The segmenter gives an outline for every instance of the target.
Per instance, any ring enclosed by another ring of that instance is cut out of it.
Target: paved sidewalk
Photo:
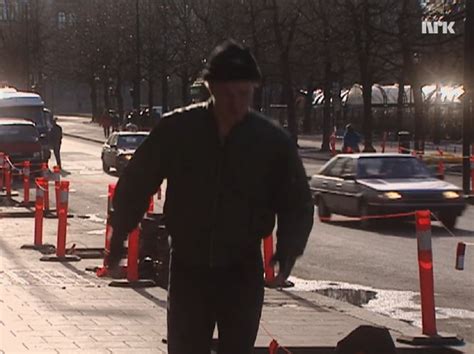
[[[133,289],[108,287],[110,279],[98,278],[93,274],[85,271],[86,267],[100,265],[101,259],[86,259],[72,263],[60,263],[40,262],[41,253],[35,251],[21,250],[19,246],[33,242],[33,218],[3,218],[0,223],[5,231],[0,238],[0,352],[15,353],[166,353],[166,346],[161,340],[166,337],[166,291],[160,288]],[[365,324],[384,326],[390,329],[394,339],[402,334],[421,334],[421,329],[315,293],[303,292],[294,292],[290,289],[285,291],[267,290],[261,326],[257,342],[257,348],[266,348],[273,337],[293,353],[332,353],[337,342],[358,326]],[[68,240],[78,240],[90,247],[99,247],[104,238],[79,233],[79,220],[69,218]],[[57,219],[45,219],[44,232],[44,243],[55,243]],[[446,348],[441,351],[422,351],[426,353],[472,353],[474,349],[470,345],[461,347],[456,352]],[[400,353],[420,352],[408,350],[407,346],[397,344]],[[302,352],[301,347],[314,349]]]

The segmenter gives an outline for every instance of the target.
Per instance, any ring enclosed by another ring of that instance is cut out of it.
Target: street
[[[419,306],[418,296],[409,294],[419,292],[417,253],[414,223],[391,220],[376,226],[374,230],[368,231],[361,229],[357,222],[335,215],[331,223],[323,224],[318,221],[317,217],[304,255],[298,262],[293,273],[298,287],[301,279],[316,282],[307,289],[328,294],[328,288],[337,288],[338,283],[350,283],[343,285],[354,290],[370,287],[381,296],[389,290],[397,290],[389,293],[382,305],[372,301],[366,306],[372,310],[419,324],[419,308],[412,308],[406,303],[407,298]],[[435,287],[435,299],[438,310],[438,331],[459,334],[472,343],[474,340],[474,303],[471,298],[474,291],[474,259],[471,248],[466,251],[465,271],[454,270],[456,245],[459,241],[470,242],[474,235],[474,207],[469,207],[459,221],[453,237],[437,222],[432,222]],[[116,176],[102,172],[100,158],[101,144],[68,137],[63,140],[63,151],[64,169],[71,174],[64,177],[71,181],[70,212],[80,217],[70,221],[80,225],[83,232],[91,237],[95,235],[99,246],[103,241],[103,230],[106,212],[107,185],[117,180]],[[304,159],[307,175],[316,172],[324,162],[310,159]],[[461,177],[447,176],[448,180],[459,185]],[[340,296],[337,291],[330,291],[332,296]]]

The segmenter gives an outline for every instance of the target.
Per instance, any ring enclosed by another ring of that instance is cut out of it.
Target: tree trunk
[[[183,72],[181,76],[181,91],[182,101],[182,105],[186,105],[189,104],[189,81],[188,77],[187,72]]]
[[[399,81],[399,87],[397,101],[397,132],[403,130],[403,126],[404,106],[405,106],[404,97],[405,84],[404,75],[402,71]]]
[[[321,151],[330,151],[330,147],[329,142],[330,142],[331,126],[331,102],[332,94],[331,90],[332,86],[331,70],[332,66],[330,61],[328,60],[325,65],[324,90],[324,96],[323,119],[323,136],[322,140]]]
[[[168,110],[168,101],[169,91],[168,82],[167,73],[163,73],[162,76],[161,80],[162,90],[162,109],[163,113],[167,112]]]
[[[103,87],[103,95],[104,105],[104,109],[109,110],[111,107],[110,102],[109,87],[106,82],[105,84],[104,82]]]
[[[90,96],[92,112],[92,121],[94,122],[98,121],[99,116],[100,112],[98,111],[97,96],[97,86],[96,82],[93,77],[89,84],[90,86]]]
[[[154,105],[154,80],[150,78],[148,81],[148,106],[150,110],[151,110]]]
[[[423,101],[422,96],[421,85],[415,77],[412,84],[414,100],[415,114],[415,120],[414,143],[414,148],[416,151],[420,151],[424,149],[423,114]]]
[[[117,77],[117,81],[115,90],[115,94],[117,101],[117,111],[121,122],[123,121],[124,113],[124,103],[122,93],[122,79],[121,74],[122,73],[118,72]]]
[[[298,137],[298,130],[296,118],[295,105],[295,97],[293,89],[292,79],[290,65],[288,56],[284,54],[281,59],[281,63],[283,75],[283,87],[284,99],[287,106],[287,119],[288,129],[295,142],[297,143]]]
[[[308,79],[307,85],[306,90],[307,88],[307,94],[305,95],[304,102],[304,111],[303,126],[303,130],[305,134],[310,134],[312,131],[312,101],[314,89],[313,81],[313,77],[311,75]]]
[[[375,148],[373,147],[372,140],[372,101],[371,103],[372,97],[372,81],[368,77],[364,80],[363,89],[364,115],[363,122],[364,144],[363,152],[375,152]],[[366,75],[369,76],[368,72]]]

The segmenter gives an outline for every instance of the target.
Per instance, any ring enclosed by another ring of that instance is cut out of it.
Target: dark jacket
[[[216,121],[212,113],[212,104],[207,102],[177,110],[165,116],[137,150],[118,182],[113,202],[114,210],[112,221],[114,235],[127,233],[136,226],[147,209],[150,196],[156,192],[163,179],[167,179],[167,189],[165,205],[166,225],[172,239],[171,246],[174,258],[187,264],[216,266],[232,264],[260,251],[261,239],[272,233],[275,223],[275,216],[278,215],[277,248],[280,255],[289,254],[297,256],[303,253],[313,222],[313,205],[304,169],[295,145],[285,131],[266,118],[254,112],[249,113],[244,120],[233,128],[223,144],[219,141]]]

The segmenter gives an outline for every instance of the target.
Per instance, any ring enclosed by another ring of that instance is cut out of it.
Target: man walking
[[[50,133],[50,143],[54,153],[56,161],[57,167],[58,165],[61,169],[61,163],[60,150],[63,136],[61,127],[57,122],[57,118],[56,116],[53,120],[53,124]]]
[[[203,76],[211,95],[208,101],[181,108],[164,116],[139,148],[119,179],[113,200],[114,212],[112,219],[113,231],[109,261],[111,271],[115,270],[124,252],[123,243],[129,232],[137,226],[148,207],[150,196],[156,192],[164,178],[168,180],[164,210],[167,228],[171,236],[171,255],[168,294],[168,353],[173,354],[209,354],[215,324],[219,331],[219,354],[252,354],[259,325],[264,293],[263,266],[261,251],[261,239],[271,234],[278,217],[277,244],[274,260],[279,266],[279,272],[272,286],[281,286],[288,277],[298,256],[302,255],[313,223],[313,205],[303,166],[295,145],[288,133],[271,121],[250,109],[255,87],[261,79],[260,70],[249,50],[232,41],[226,41],[215,49],[208,60]]]

